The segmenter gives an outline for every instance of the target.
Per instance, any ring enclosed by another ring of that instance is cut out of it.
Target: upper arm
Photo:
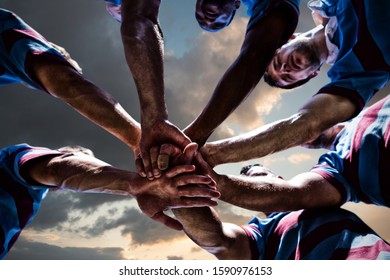
[[[301,193],[301,208],[312,208],[329,207],[339,205],[342,201],[342,196],[338,189],[320,175],[316,173],[312,172],[305,172],[307,173],[302,173],[296,176],[289,181],[291,185],[299,189]]]
[[[322,132],[338,123],[351,119],[356,113],[357,109],[356,104],[346,97],[340,95],[326,94],[316,94],[307,103],[302,106],[298,113],[301,122],[306,126],[309,131],[310,139],[306,139],[309,141],[316,139]]]
[[[22,165],[20,172],[21,176],[30,184],[35,185],[56,186],[56,177],[54,173],[48,168],[50,162],[61,155],[57,154],[50,154],[52,155],[47,155],[35,158],[29,161]]]
[[[214,253],[218,259],[226,260],[230,259],[237,260],[237,259],[242,260],[248,260],[252,259],[250,244],[247,236],[243,228],[235,224],[227,223],[223,223],[223,229],[224,235],[231,241],[229,245],[225,245],[222,249]]]

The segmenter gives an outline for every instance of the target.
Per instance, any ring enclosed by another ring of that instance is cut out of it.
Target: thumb
[[[182,164],[190,164],[192,161],[198,148],[198,144],[194,142],[189,144],[188,144],[185,148],[183,152],[184,155],[183,160],[186,161]]]
[[[154,220],[164,224],[166,226],[179,231],[183,229],[183,227],[180,222],[168,216],[162,212],[158,212],[154,216],[150,217]]]

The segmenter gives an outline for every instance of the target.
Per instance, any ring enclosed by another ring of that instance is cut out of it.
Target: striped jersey
[[[251,248],[252,259],[281,260],[345,260],[390,259],[390,245],[379,236],[359,218],[351,212],[340,208],[331,208],[329,209],[316,209],[279,213],[272,216],[266,219],[260,219],[256,217],[243,227],[248,237]]]
[[[390,77],[390,38],[387,27],[390,26],[390,1],[386,0],[312,0],[308,2],[308,7],[320,13],[325,17],[337,17],[338,27],[332,39],[333,43],[339,47],[339,52],[335,62],[328,72],[331,82],[319,90],[319,93],[325,93],[345,96],[353,101],[359,108],[358,112],[362,110],[367,101],[369,101],[375,93],[386,85]]]
[[[339,190],[343,197],[343,201],[362,202],[390,207],[390,95],[389,95],[363,111],[339,133],[334,143],[333,151],[328,152],[320,157],[318,163],[311,171],[319,174]]]
[[[36,78],[34,79],[35,74],[31,73],[31,68],[32,61],[38,59],[47,58],[56,60],[67,65],[70,65],[62,55],[55,49],[49,43],[44,37],[32,28],[16,15],[12,12],[4,9],[0,9],[0,85],[5,85],[23,82],[33,88],[46,91]]]
[[[0,259],[4,258],[19,236],[24,227],[33,220],[40,206],[42,200],[48,191],[48,187],[38,186],[34,186],[25,181],[20,172],[20,168],[25,164],[31,160],[43,156],[54,154],[60,154],[59,152],[43,148],[34,148],[24,144],[12,146],[0,150]]]

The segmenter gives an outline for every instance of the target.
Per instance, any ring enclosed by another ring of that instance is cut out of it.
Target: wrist
[[[164,122],[168,120],[168,115],[166,111],[164,110],[158,111],[160,110],[155,110],[160,112],[153,112],[147,113],[149,112],[143,112],[141,115],[141,126],[144,130],[144,128],[148,128],[153,126],[157,123],[159,123]]]
[[[213,168],[221,163],[218,158],[218,150],[217,146],[211,143],[206,143],[200,150],[201,153],[203,157],[209,165]]]
[[[206,136],[204,130],[201,129],[203,128],[197,127],[195,123],[194,123],[185,128],[184,131],[185,135],[191,139],[191,141],[196,143],[201,147],[204,145],[208,138],[211,133],[208,133]]]

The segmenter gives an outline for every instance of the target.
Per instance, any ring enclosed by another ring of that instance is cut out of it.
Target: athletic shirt
[[[318,164],[311,171],[319,174],[339,190],[343,197],[343,201],[362,202],[390,207],[390,95],[389,95],[362,112],[340,132],[335,141],[334,145],[334,150],[322,155],[319,159]]]
[[[285,6],[292,9],[297,15],[298,18],[299,14],[299,8],[300,0],[240,0],[247,8],[247,13],[250,18],[248,24],[247,29],[250,29],[251,27],[274,9],[282,4],[286,4]]]
[[[117,5],[121,5],[122,0],[103,0],[106,2],[113,3],[111,4]]]
[[[33,88],[43,90],[47,92],[45,88],[38,82],[30,72],[31,60],[38,57],[48,57],[52,60],[56,60],[66,65],[71,66],[62,55],[50,45],[48,41],[43,36],[37,32],[16,15],[10,11],[4,9],[0,9],[0,85],[4,85],[23,82]]]
[[[40,206],[42,200],[48,192],[48,188],[43,186],[34,186],[26,182],[20,173],[20,168],[29,161],[38,157],[54,154],[61,154],[58,152],[43,148],[32,147],[26,144],[11,146],[0,150],[0,259],[4,258],[19,236],[24,227],[33,220]]]
[[[248,225],[243,227],[248,237],[252,253],[252,259],[269,260],[328,260],[335,259],[340,260],[375,259],[390,259],[390,245],[380,237],[360,219],[354,214],[349,211],[339,208],[332,208],[328,209],[321,209],[303,210],[292,212],[278,213],[267,219],[260,219],[256,217],[249,222]]]
[[[353,101],[358,108],[357,115],[375,93],[386,85],[390,77],[390,38],[387,27],[390,26],[390,0],[384,0],[313,0],[308,3],[309,8],[318,12],[324,17],[337,17],[338,28],[333,38],[333,43],[339,47],[339,52],[336,60],[328,73],[331,82],[319,90],[318,93],[325,93],[345,96]]]

